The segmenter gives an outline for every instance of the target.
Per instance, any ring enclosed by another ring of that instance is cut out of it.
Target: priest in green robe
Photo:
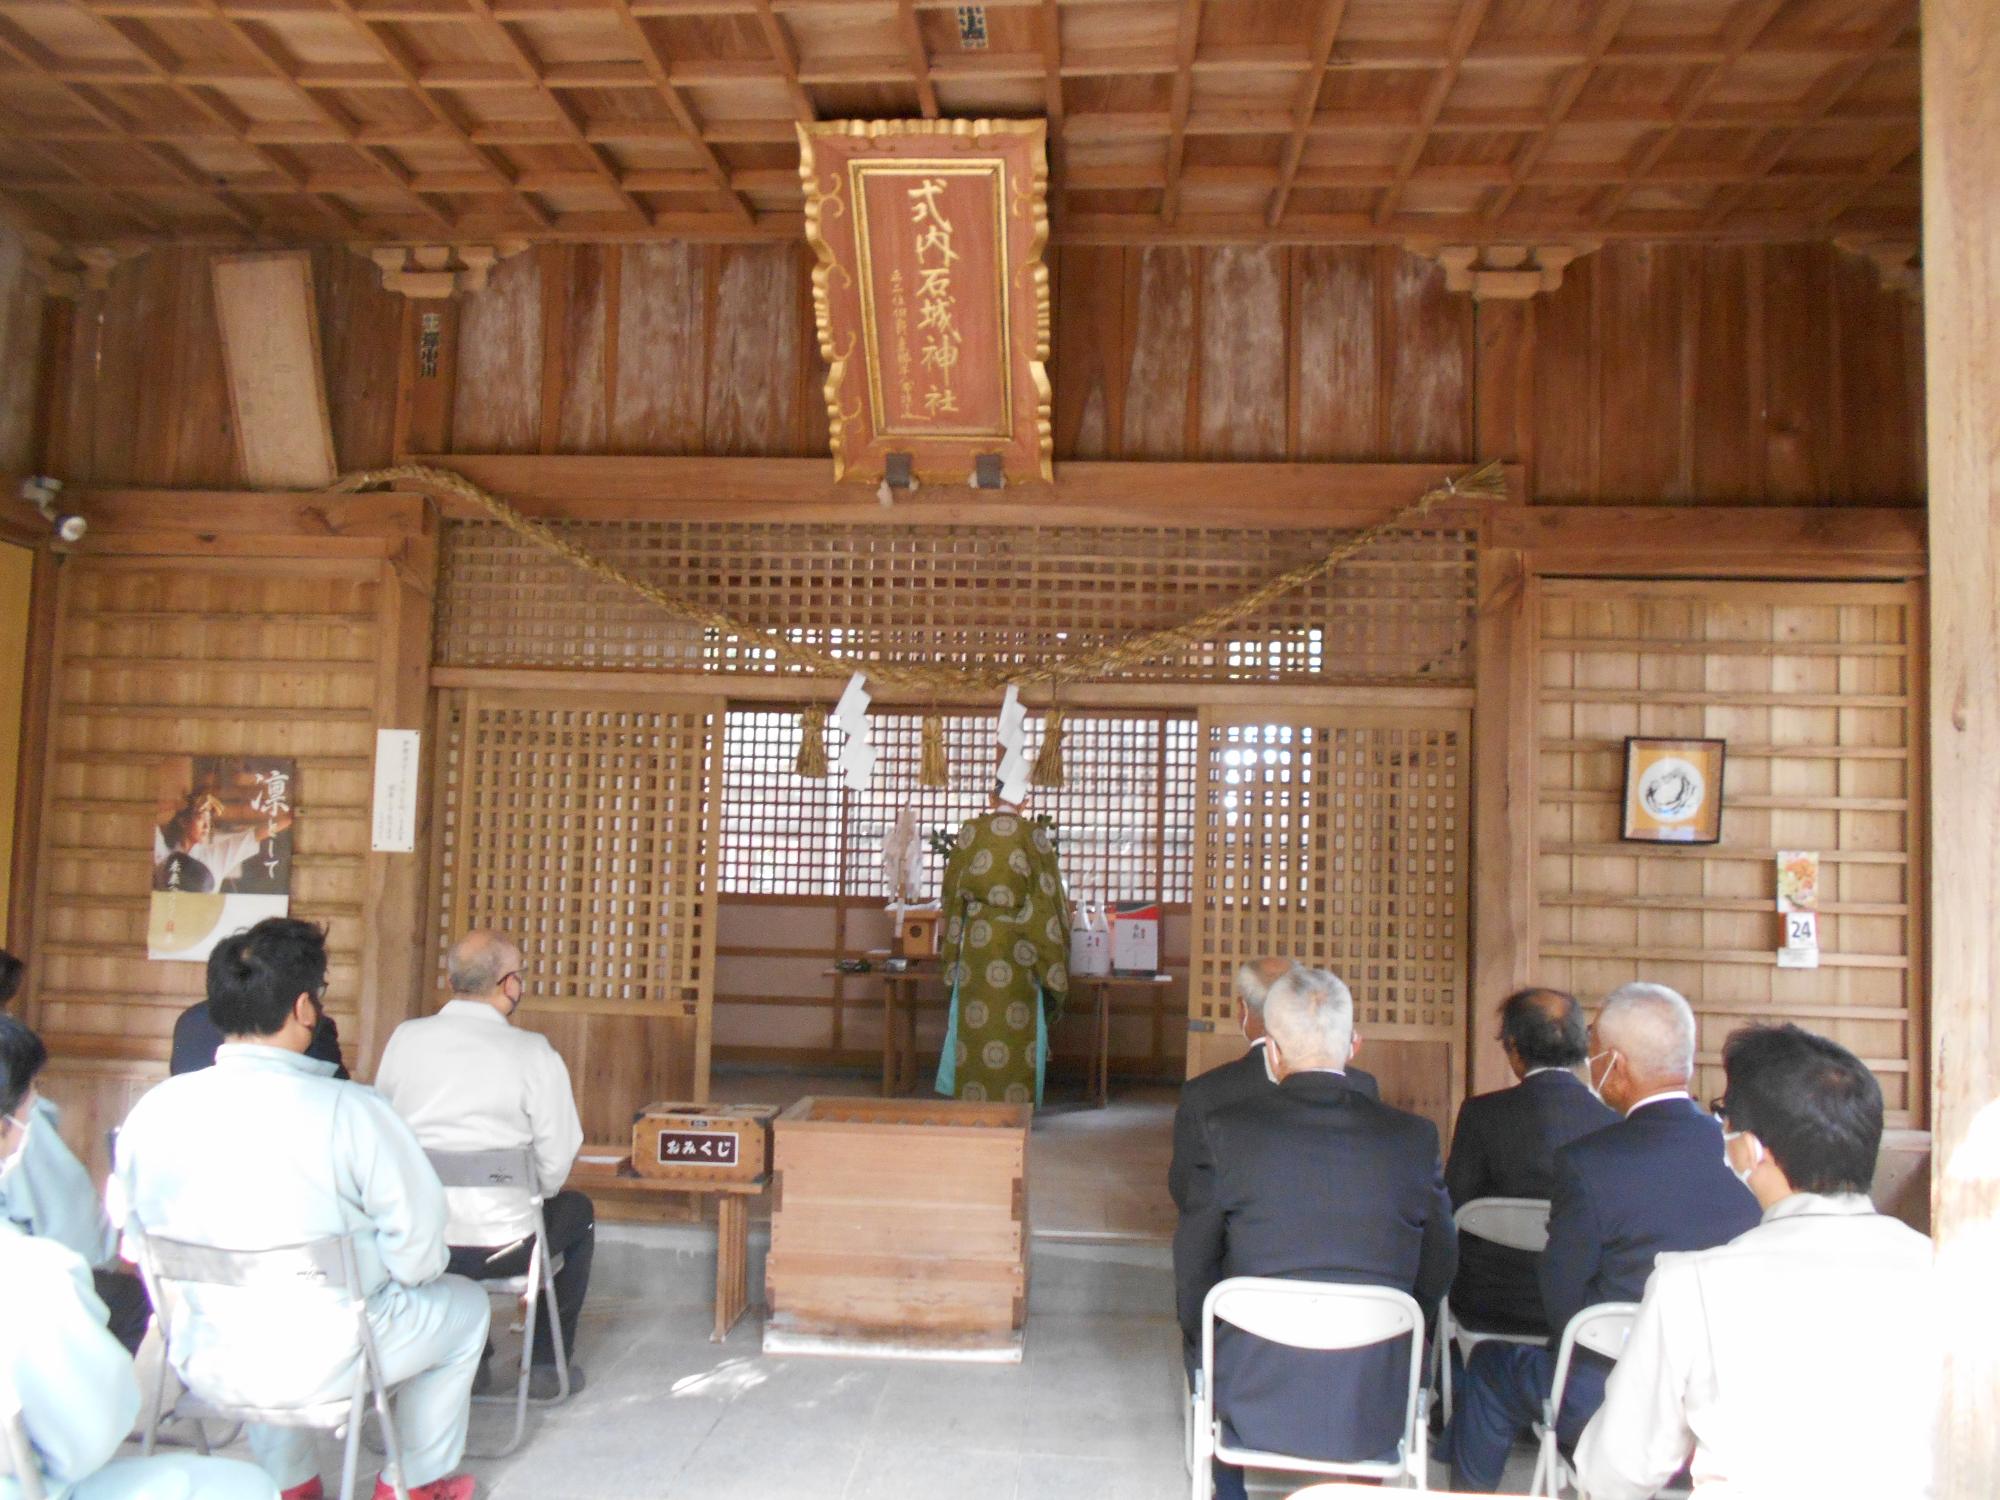
[[[996,788],[992,808],[961,826],[943,878],[942,908],[945,926],[940,952],[951,996],[946,1035],[936,1081],[936,1092],[966,1100],[1041,1104],[1050,1027],[1067,998],[1071,914],[1048,830],[1023,817],[1021,805],[1003,800]]]

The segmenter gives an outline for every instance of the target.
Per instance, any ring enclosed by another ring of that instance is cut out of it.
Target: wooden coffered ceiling
[[[1920,194],[1916,0],[992,0],[979,7],[928,0],[0,0],[0,198],[18,221],[69,243],[151,238],[398,241],[798,236],[801,216],[794,123],[855,116],[1046,116],[1052,130],[1054,230],[1066,242],[1210,239],[1517,241],[1560,238],[1914,237]]]

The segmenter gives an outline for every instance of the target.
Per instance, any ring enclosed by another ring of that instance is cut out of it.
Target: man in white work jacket
[[[274,917],[217,944],[207,968],[209,1010],[225,1037],[213,1067],[167,1079],[138,1101],[119,1133],[114,1171],[114,1207],[135,1260],[144,1234],[242,1250],[283,1247],[331,1235],[352,1235],[384,1377],[395,1388],[398,1430],[411,1500],[471,1500],[473,1480],[451,1472],[464,1452],[471,1386],[488,1329],[488,1301],[472,1283],[446,1274],[445,1194],[414,1136],[377,1092],[333,1077],[333,1066],[304,1055],[318,1024],[327,964],[323,932],[304,922]],[[170,1361],[194,1391],[265,1407],[304,1406],[346,1395],[357,1355],[351,1323],[287,1289],[191,1289],[168,1330]],[[253,1453],[291,1500],[320,1500],[312,1433],[303,1429],[251,1426]],[[378,1479],[376,1497],[387,1500],[393,1489]]]
[[[1865,1064],[1833,1041],[1787,1025],[1742,1028],[1725,1043],[1726,1092],[1715,1108],[1724,1120],[1727,1160],[1764,1209],[1761,1222],[1722,1246],[1660,1255],[1601,1407],[1581,1436],[1575,1459],[1582,1491],[1599,1500],[1636,1500],[1653,1495],[1689,1458],[1695,1496],[1813,1496],[1820,1500],[1930,1495],[1939,1368],[1939,1311],[1929,1239],[1875,1209],[1869,1197],[1883,1125],[1882,1091]]]
[[[550,1252],[563,1258],[554,1286],[572,1393],[584,1379],[574,1357],[577,1322],[587,1290],[594,1244],[594,1207],[584,1193],[558,1190],[574,1163],[583,1135],[566,1065],[544,1036],[511,1024],[525,991],[523,952],[504,934],[476,929],[457,942],[446,962],[453,996],[435,1015],[402,1023],[391,1036],[377,1073],[376,1086],[429,1151],[478,1151],[527,1147],[533,1151],[540,1185],[548,1196],[544,1208]],[[447,1190],[450,1271],[477,1279],[512,1277],[525,1273],[533,1243],[533,1206],[519,1188],[455,1188]],[[559,1391],[551,1322],[545,1306],[535,1319],[530,1395],[547,1400]]]

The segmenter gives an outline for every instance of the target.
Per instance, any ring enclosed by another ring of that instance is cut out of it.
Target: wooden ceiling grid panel
[[[1917,211],[1917,0],[988,0],[984,36],[967,42],[948,0],[0,0],[0,202],[23,222],[74,243],[141,238],[317,240],[795,238],[802,227],[795,126],[849,116],[1044,116],[1052,122],[1054,233],[1071,244],[1256,239],[1339,242],[1584,237],[1729,240],[1914,235]]]

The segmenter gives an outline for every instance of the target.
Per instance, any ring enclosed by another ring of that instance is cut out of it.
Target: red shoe
[[[321,1479],[316,1475],[306,1481],[280,1492],[280,1500],[324,1500],[324,1492]]]
[[[475,1492],[475,1479],[467,1473],[443,1478],[421,1486],[413,1486],[408,1489],[409,1500],[472,1500]],[[375,1500],[395,1500],[395,1489],[379,1475],[374,1493]]]

